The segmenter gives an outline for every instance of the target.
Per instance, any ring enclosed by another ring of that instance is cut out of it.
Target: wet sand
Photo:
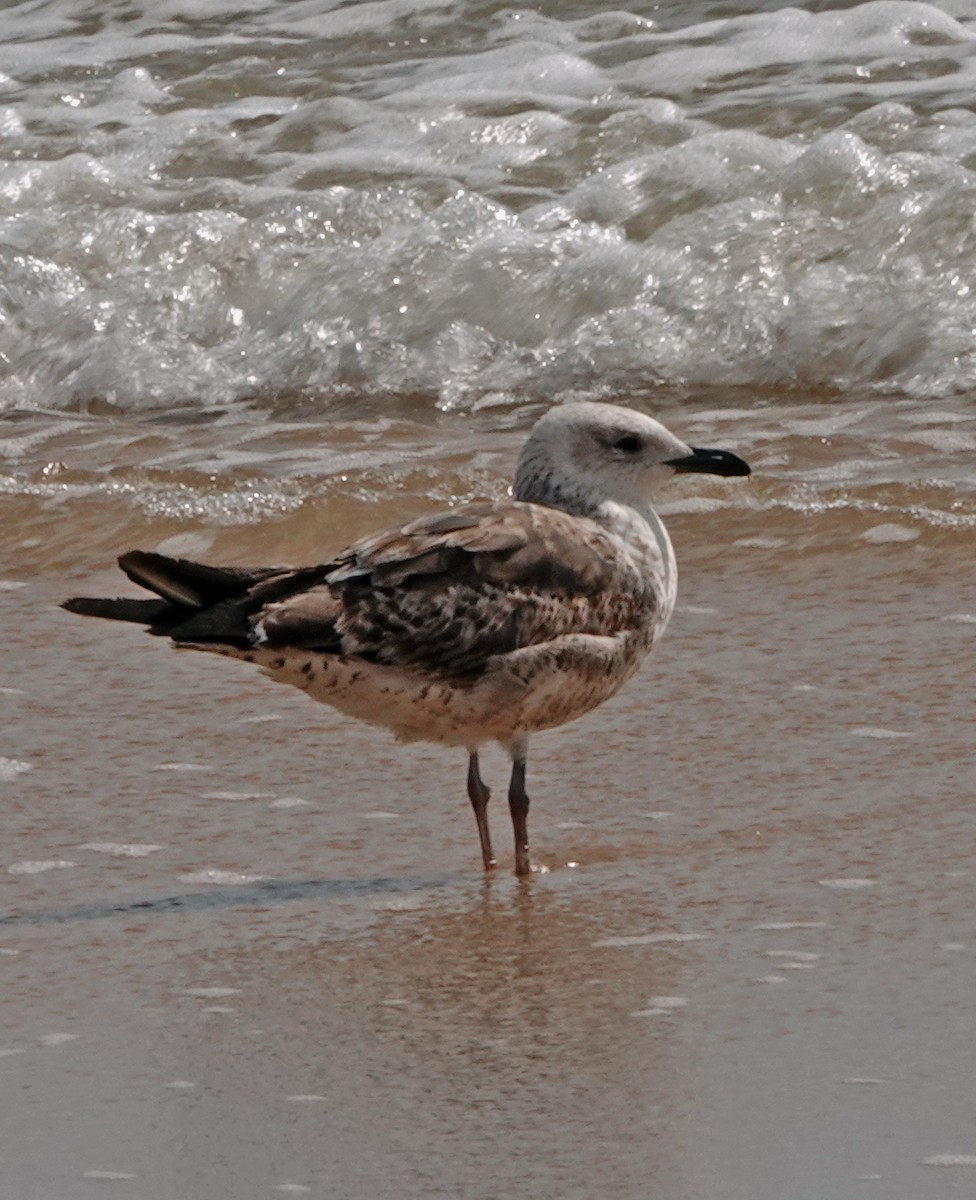
[[[923,523],[912,536],[878,530],[890,517],[855,505],[801,509],[766,443],[752,499],[704,512],[679,502],[668,519],[682,571],[679,607],[665,640],[626,693],[581,723],[536,738],[529,768],[533,856],[545,870],[522,883],[512,878],[502,756],[487,759],[500,870],[484,879],[459,757],[430,747],[402,747],[232,663],[171,649],[135,630],[73,618],[53,607],[67,593],[110,585],[109,550],[190,534],[221,560],[299,557],[309,509],[223,525],[147,514],[119,498],[6,497],[8,550],[0,608],[4,636],[0,972],[1,1198],[97,1197],[246,1199],[281,1194],[360,1198],[753,1200],[946,1197],[967,1194],[974,1180],[974,792],[971,667],[974,626],[970,530]],[[410,505],[499,484],[501,466],[521,435],[495,427],[480,458],[455,443],[459,474],[414,466],[376,486],[373,504],[320,492],[313,506],[357,533]],[[792,458],[830,473],[842,450],[807,434],[791,445]],[[912,470],[935,493],[965,467],[961,455],[933,456]],[[885,503],[909,506],[889,481]],[[274,477],[268,448],[255,473]]]

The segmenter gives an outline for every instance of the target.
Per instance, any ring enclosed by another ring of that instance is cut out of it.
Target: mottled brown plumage
[[[424,518],[359,542],[323,569],[323,583],[255,610],[251,619],[262,646],[305,646],[345,654],[382,664],[418,670],[440,679],[481,674],[493,657],[573,633],[611,635],[633,628],[652,611],[657,599],[632,562],[622,554],[618,543],[594,522],[536,504],[506,501],[469,505],[450,514]]]
[[[256,663],[276,678],[358,718],[387,726],[401,739],[425,739],[465,747],[470,754],[468,786],[486,867],[494,864],[486,813],[489,793],[478,772],[478,746],[493,739],[508,747],[514,761],[509,797],[516,840],[516,872],[529,872],[526,825],[525,760],[528,735],[578,717],[612,696],[635,671],[667,623],[675,600],[676,568],[669,538],[648,501],[653,481],[682,470],[747,475],[748,466],[727,452],[692,450],[649,417],[607,405],[576,404],[553,410],[537,424],[520,458],[514,499],[467,505],[367,537],[323,564],[301,568],[222,568],[135,550],[118,560],[130,579],[156,593],[157,600],[70,600],[64,606],[75,612],[143,623],[175,642]]]

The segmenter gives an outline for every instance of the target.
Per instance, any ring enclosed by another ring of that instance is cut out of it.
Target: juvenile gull
[[[525,776],[529,735],[580,717],[613,696],[637,669],[667,625],[675,603],[678,571],[670,539],[650,500],[657,485],[676,473],[699,472],[727,476],[749,475],[749,465],[729,451],[693,449],[649,416],[608,404],[574,403],[552,408],[533,428],[519,459],[512,499],[463,505],[365,538],[324,564],[294,569],[217,567],[140,551],[123,554],[118,563],[130,579],[155,593],[158,599],[70,599],[63,606],[73,612],[141,623],[176,643],[255,663],[271,675],[352,716],[387,727],[402,741],[427,740],[468,750],[467,784],[486,869],[495,864],[487,818],[488,790],[479,773],[478,748],[496,740],[510,753],[513,764],[508,796],[514,831],[516,875],[530,873]]]

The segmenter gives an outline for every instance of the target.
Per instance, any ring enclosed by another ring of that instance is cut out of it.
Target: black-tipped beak
[[[692,448],[692,454],[667,461],[670,466],[677,472],[693,472],[714,474],[724,476],[747,476],[751,474],[751,468],[743,459],[728,451],[713,449]]]

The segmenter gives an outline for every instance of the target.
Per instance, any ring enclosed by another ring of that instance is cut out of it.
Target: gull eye
[[[631,434],[627,434],[622,436],[613,442],[613,448],[627,454],[634,454],[640,451],[642,447],[642,441],[637,435]]]

